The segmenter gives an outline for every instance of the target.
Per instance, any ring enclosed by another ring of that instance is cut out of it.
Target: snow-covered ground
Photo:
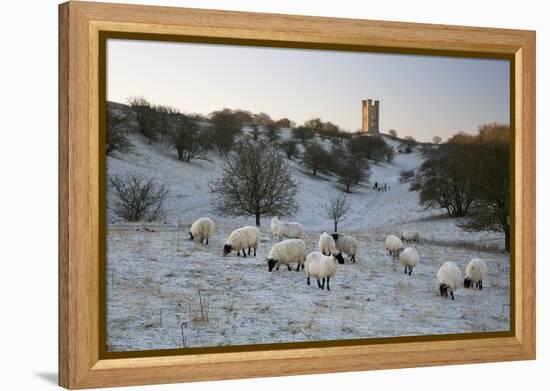
[[[332,282],[330,293],[306,284],[303,272],[280,270],[269,274],[265,259],[274,240],[270,236],[268,218],[262,220],[262,240],[257,257],[220,256],[224,241],[231,230],[243,225],[254,225],[253,218],[230,218],[216,215],[211,208],[208,184],[221,174],[222,162],[213,153],[208,159],[182,163],[176,159],[174,151],[159,143],[148,146],[138,135],[131,135],[134,153],[108,158],[108,175],[134,172],[153,177],[169,189],[166,222],[145,225],[153,231],[140,230],[143,225],[117,222],[113,216],[108,216],[107,289],[107,341],[109,351],[177,348],[182,346],[182,330],[188,347],[436,334],[507,330],[509,326],[509,256],[502,251],[503,236],[492,233],[465,233],[439,211],[426,211],[418,205],[418,193],[408,191],[408,184],[398,183],[401,170],[417,168],[422,162],[421,153],[397,154],[391,164],[371,165],[371,184],[355,187],[347,197],[353,213],[339,224],[339,231],[353,234],[361,243],[357,264],[344,264]],[[298,163],[290,162],[300,189],[297,198],[300,209],[292,219],[301,222],[307,232],[308,251],[316,250],[319,232],[332,230],[332,224],[320,211],[329,198],[343,193],[334,179],[328,176],[313,177]],[[482,291],[459,289],[455,301],[440,298],[434,276],[442,262],[454,260],[462,270],[472,257],[481,257],[488,262],[489,276]],[[418,229],[423,240],[417,246],[422,261],[410,277],[385,254],[383,243],[384,237],[391,233],[399,235],[403,229]],[[216,234],[208,246],[189,242],[187,232],[194,219],[204,216],[212,217],[216,225]],[[389,184],[391,191],[377,192],[371,188],[375,181]]]

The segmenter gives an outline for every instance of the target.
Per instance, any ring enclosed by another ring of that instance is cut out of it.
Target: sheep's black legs
[[[483,288],[482,281],[480,281],[478,282],[479,286],[479,289],[482,290]]]
[[[256,249],[254,246],[254,256],[256,256]]]
[[[244,257],[246,258],[246,251],[244,248],[242,251]]]
[[[237,256],[240,256],[240,251],[241,250],[237,251]]]
[[[251,253],[251,249],[249,246],[248,251],[248,255],[252,254]]]
[[[451,299],[454,300],[455,300],[454,295],[454,293],[452,292],[449,294],[451,295]]]
[[[310,283],[310,278],[308,275],[307,280],[307,284],[309,287]]]
[[[291,267],[288,263],[287,265],[288,271],[291,271]]]
[[[317,279],[317,283],[319,288],[322,288],[321,283],[319,279]]]
[[[206,243],[208,246],[209,242],[208,237],[206,240]]]
[[[331,290],[330,289],[329,283],[330,277],[328,277],[326,278],[327,286],[327,291]]]
[[[409,267],[409,271],[408,275],[411,276],[413,270],[412,267]]]
[[[301,269],[304,270],[305,265],[303,264],[301,264]]]
[[[294,270],[298,272],[300,269],[300,263],[298,263],[296,269]]]
[[[404,269],[404,274],[407,274],[408,268],[406,265]]]
[[[325,278],[322,279],[321,289],[324,290],[325,282]]]

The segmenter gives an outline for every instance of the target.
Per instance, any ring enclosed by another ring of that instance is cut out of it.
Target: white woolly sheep
[[[246,256],[246,250],[248,247],[248,256],[251,252],[251,248],[255,249],[254,250],[254,256],[256,256],[256,251],[259,245],[260,239],[260,232],[258,228],[253,226],[245,226],[237,229],[232,232],[227,239],[223,249],[223,255],[225,256],[232,251],[236,251],[239,257],[241,249],[245,258]]]
[[[304,270],[304,263],[306,259],[306,245],[304,241],[300,239],[287,239],[274,245],[271,249],[267,259],[269,273],[271,272],[275,266],[279,269],[280,264],[286,264],[289,271],[291,270],[290,263],[297,262],[296,272],[300,270],[300,265]]]
[[[280,241],[286,238],[295,238],[299,239],[303,238],[304,231],[303,227],[300,223],[294,222],[283,222],[278,219],[278,217],[273,217],[271,221],[271,229],[273,236],[277,238]]]
[[[344,263],[337,260],[337,259],[334,255],[324,256],[321,252],[315,251],[307,255],[305,265],[305,272],[307,279],[307,284],[310,285],[310,277],[313,277],[317,279],[318,287],[324,290],[325,279],[327,284],[327,290],[330,290],[330,277],[334,277],[338,269],[338,263]]]
[[[408,247],[404,249],[401,248],[397,250],[398,257],[401,264],[405,267],[404,272],[406,274],[411,275],[414,267],[418,264],[420,259],[418,252],[414,247]]]
[[[438,283],[441,296],[448,297],[449,294],[454,301],[454,290],[458,289],[460,284],[461,276],[461,272],[456,263],[451,261],[447,261],[442,265],[437,273],[437,283]]]
[[[356,262],[355,256],[357,255],[359,245],[357,240],[351,236],[347,235],[338,234],[338,233],[331,234],[331,235],[335,242],[336,248],[337,250],[350,256],[350,261]]]
[[[320,252],[324,255],[334,255],[339,262],[343,264],[344,260],[342,255],[340,251],[336,247],[336,243],[332,236],[326,232],[322,232],[319,239],[318,246]]]
[[[197,219],[192,225],[189,232],[190,240],[198,239],[202,245],[204,239],[207,245],[209,242],[209,237],[214,234],[214,223],[210,218],[205,217]]]
[[[487,274],[487,266],[484,260],[477,258],[473,258],[468,264],[465,271],[466,277],[464,280],[464,287],[467,288],[474,287],[475,283],[475,287],[481,290],[483,288],[482,281],[486,278]]]
[[[418,243],[419,241],[419,232],[417,231],[404,231],[401,237],[401,240],[404,242],[411,243],[413,242]]]
[[[388,235],[385,240],[385,249],[388,251],[389,255],[392,255],[394,259],[397,257],[397,250],[403,247],[403,244],[401,240],[397,237],[393,235]]]

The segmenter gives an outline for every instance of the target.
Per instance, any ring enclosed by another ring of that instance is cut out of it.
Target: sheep
[[[413,242],[418,243],[419,241],[419,232],[417,231],[404,231],[402,235],[401,236],[401,240],[404,242],[411,243]]]
[[[258,228],[253,226],[246,226],[241,228],[235,229],[229,236],[223,248],[223,256],[225,256],[232,251],[236,251],[239,257],[241,249],[245,258],[247,253],[245,251],[248,247],[248,256],[251,252],[251,248],[255,249],[254,250],[254,256],[256,256],[256,251],[259,245],[260,239],[260,232]]]
[[[460,283],[461,277],[461,272],[455,263],[451,261],[447,261],[442,265],[437,273],[437,283],[438,283],[441,296],[448,297],[449,294],[454,301],[454,290],[458,289]]]
[[[276,265],[279,270],[279,264],[286,264],[289,271],[291,270],[290,263],[297,262],[296,271],[300,271],[300,265],[303,271],[304,267],[304,263],[306,259],[306,245],[304,241],[300,239],[287,239],[274,245],[270,251],[267,259],[268,267],[268,271],[271,272]]]
[[[303,226],[299,223],[295,222],[281,222],[277,216],[272,218],[271,223],[271,229],[273,236],[277,238],[280,241],[286,238],[293,238],[302,239],[304,234]]]
[[[320,252],[324,255],[334,255],[339,262],[343,264],[344,260],[342,255],[340,251],[336,247],[336,243],[332,236],[326,232],[322,232],[318,243],[318,247]]]
[[[468,264],[465,270],[466,277],[464,280],[464,287],[467,288],[474,287],[475,283],[475,287],[481,290],[483,288],[482,281],[486,278],[487,274],[487,266],[484,260],[477,258],[473,258]]]
[[[204,217],[198,219],[192,224],[189,232],[190,240],[194,240],[195,238],[199,239],[202,245],[204,239],[206,242],[207,246],[209,242],[209,237],[214,234],[214,223],[210,218]]]
[[[305,263],[305,272],[307,279],[307,285],[310,285],[310,277],[314,277],[317,279],[318,287],[324,290],[325,280],[326,278],[327,290],[330,290],[330,277],[334,277],[338,269],[338,264],[344,263],[340,261],[333,255],[325,256],[321,252],[315,251],[307,255]]]
[[[393,235],[388,235],[385,240],[385,249],[388,251],[389,255],[392,255],[394,259],[397,257],[397,251],[398,249],[403,247],[403,244],[401,240],[397,237]]]
[[[358,241],[351,236],[347,235],[343,235],[336,233],[331,234],[331,235],[335,242],[336,248],[337,250],[350,256],[350,261],[356,262],[355,256],[357,255],[358,247]]]
[[[401,248],[397,250],[398,257],[400,262],[405,268],[404,273],[410,276],[414,267],[418,264],[420,259],[418,252],[415,248],[411,247],[404,248],[406,249]]]

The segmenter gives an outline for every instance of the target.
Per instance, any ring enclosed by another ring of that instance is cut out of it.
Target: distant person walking
[[[376,181],[374,185],[374,190],[378,190],[378,184]]]

